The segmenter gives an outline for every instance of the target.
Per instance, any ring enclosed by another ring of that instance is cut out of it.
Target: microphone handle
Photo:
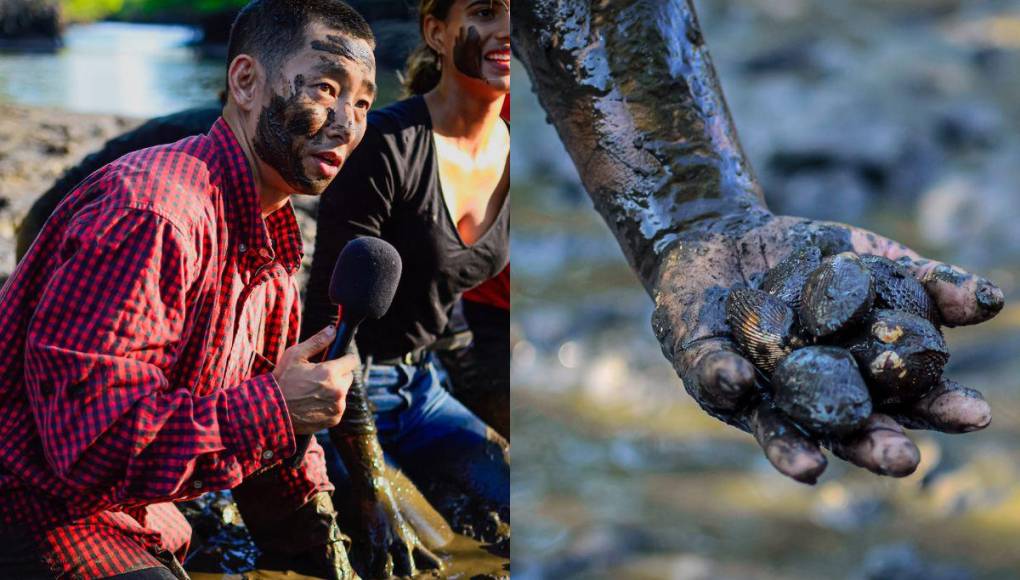
[[[336,332],[334,340],[326,354],[320,362],[337,359],[344,355],[349,348],[357,330],[360,321],[350,323],[342,318],[337,324]],[[298,468],[301,464],[309,446],[313,435],[298,435],[296,441],[296,453],[289,461],[291,467]]]

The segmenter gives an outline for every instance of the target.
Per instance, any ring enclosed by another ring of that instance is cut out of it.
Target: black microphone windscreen
[[[333,271],[329,291],[330,300],[335,304],[343,305],[345,319],[380,318],[385,314],[393,300],[401,276],[402,266],[400,255],[392,245],[382,239],[365,236],[349,241],[340,254]]]

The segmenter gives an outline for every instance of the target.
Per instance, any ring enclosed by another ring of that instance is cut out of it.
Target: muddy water
[[[503,559],[492,557],[480,543],[459,534],[444,548],[437,550],[437,554],[443,559],[445,568],[442,577],[431,573],[419,574],[416,578],[423,579],[443,577],[453,580],[462,580],[478,578],[503,578],[509,576],[509,563]],[[318,580],[318,577],[308,576],[292,571],[262,570],[253,570],[245,572],[229,574],[202,572],[188,572],[193,580]]]
[[[934,257],[955,262],[995,278],[1007,292],[1007,309],[991,324],[946,332],[951,354],[947,375],[984,392],[993,406],[993,424],[984,432],[960,436],[913,432],[924,458],[917,474],[901,480],[880,479],[834,459],[816,487],[801,486],[777,475],[750,438],[708,417],[690,401],[650,333],[651,305],[609,232],[578,185],[576,173],[526,85],[523,70],[514,69],[513,196],[514,308],[512,526],[515,575],[524,578],[1015,578],[1020,564],[1013,540],[1020,531],[1020,375],[1020,241],[1016,167],[1020,167],[1020,53],[1015,33],[1020,2],[1000,2],[977,9],[954,1],[840,2],[698,2],[702,23],[739,131],[774,210],[800,215],[853,222],[901,240]]]

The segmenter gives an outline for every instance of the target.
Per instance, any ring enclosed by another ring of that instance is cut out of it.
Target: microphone
[[[333,343],[322,361],[332,360],[343,356],[350,346],[359,325],[366,319],[380,319],[388,310],[395,295],[402,271],[402,263],[399,253],[390,243],[378,238],[366,236],[349,241],[339,255],[332,273],[329,290],[330,301],[341,308]],[[299,438],[296,452],[291,467],[299,467],[311,440],[311,434]]]

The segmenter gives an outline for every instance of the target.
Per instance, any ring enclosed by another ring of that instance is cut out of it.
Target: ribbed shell
[[[844,349],[830,346],[809,346],[793,352],[778,365],[772,377],[776,405],[801,426],[815,434],[822,436],[846,434],[861,426],[872,412],[872,403],[865,383],[851,354]]]
[[[822,259],[820,250],[816,247],[811,246],[795,251],[767,272],[763,280],[762,289],[766,292],[778,298],[796,311],[800,308],[803,289],[809,275],[819,267]]]
[[[808,334],[815,337],[823,337],[831,335],[864,317],[871,308],[874,298],[870,273],[856,254],[845,252],[824,259],[820,267],[810,274],[804,288],[802,301],[798,314],[802,329]]]
[[[862,334],[845,344],[856,359],[869,386],[876,405],[893,405],[915,401],[926,394],[941,380],[943,369],[949,357],[948,348],[942,335],[932,323],[919,316],[907,312],[880,309],[873,311]]]
[[[917,315],[929,321],[937,327],[941,322],[936,305],[921,283],[905,268],[896,262],[880,256],[867,255],[860,257],[871,274],[875,295],[875,308],[904,311]]]
[[[797,347],[803,345],[803,340],[795,334],[795,315],[792,309],[777,298],[759,290],[751,289],[736,289],[729,294],[727,305],[727,321],[736,340],[749,360],[767,374],[771,374],[777,363]]]

